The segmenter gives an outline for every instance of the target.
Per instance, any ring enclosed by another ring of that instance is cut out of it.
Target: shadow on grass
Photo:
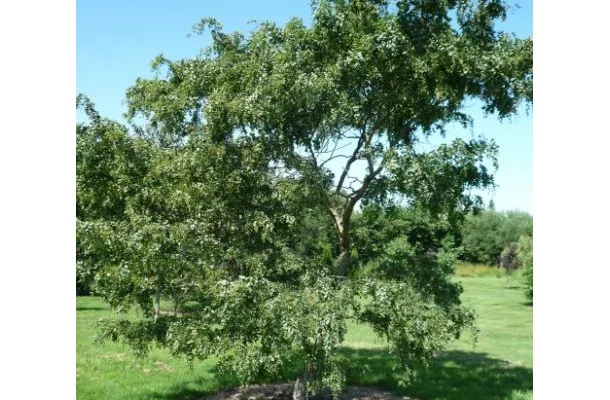
[[[95,306],[91,307],[85,306],[77,306],[76,309],[78,311],[101,311],[108,310],[108,307],[99,307]]]
[[[427,368],[421,368],[417,370],[408,387],[400,388],[398,384],[399,375],[392,372],[392,360],[389,354],[382,349],[360,349],[342,348],[340,352],[350,360],[347,385],[372,386],[424,400],[460,400],[469,399],[502,400],[511,399],[514,392],[532,391],[533,373],[532,369],[521,366],[512,366],[506,361],[490,357],[485,353],[450,351],[441,355]],[[201,379],[189,382],[190,388],[183,385],[176,385],[161,393],[147,393],[146,398],[158,400],[194,400],[221,390],[236,386],[236,382],[230,377],[217,376],[214,383]],[[298,375],[298,370],[289,368],[283,381],[292,380]],[[192,387],[212,387],[217,388],[208,390],[196,390]]]
[[[162,392],[149,392],[142,396],[142,400],[146,399],[157,400],[198,400],[206,396],[214,394],[218,392],[232,389],[239,386],[239,381],[236,376],[219,370],[214,366],[208,371],[214,377],[210,379],[200,378],[190,379],[187,384],[190,388],[183,384],[179,385],[173,385]],[[255,383],[260,385],[283,382],[289,382],[294,381],[301,372],[300,363],[296,362],[289,363],[282,376],[274,380],[260,380]]]
[[[447,400],[479,399],[492,400],[503,400],[512,398],[512,392],[518,391],[523,392],[532,390],[533,374],[532,369],[520,366],[512,366],[506,361],[489,357],[486,353],[451,351],[444,353],[439,357],[427,368],[419,368],[407,388],[400,388],[398,384],[399,374],[394,374],[392,370],[392,359],[384,350],[362,349],[344,349],[345,354],[360,371],[366,371],[360,374],[352,372],[348,377],[348,384],[380,387],[401,394],[428,400],[438,399]]]
[[[176,385],[163,393],[148,393],[141,399],[162,400],[198,400],[207,395],[215,393],[217,391],[204,391]],[[198,382],[194,382],[198,385],[202,385],[206,383],[202,380]]]

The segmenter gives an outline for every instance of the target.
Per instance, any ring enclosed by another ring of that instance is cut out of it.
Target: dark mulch
[[[279,383],[281,384],[259,385],[255,385],[244,388],[236,388],[223,391],[203,397],[199,400],[292,400],[292,395],[294,383]],[[394,393],[370,387],[347,386],[340,396],[338,400],[418,400],[411,397],[398,395]]]

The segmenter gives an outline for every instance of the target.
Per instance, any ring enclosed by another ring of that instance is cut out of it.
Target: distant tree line
[[[502,254],[506,247],[517,246],[521,237],[533,238],[533,219],[530,214],[520,211],[499,212],[492,209],[488,209],[474,213],[470,213],[466,216],[461,233],[462,237],[461,241],[463,250],[460,258],[463,261],[497,266],[501,266]]]

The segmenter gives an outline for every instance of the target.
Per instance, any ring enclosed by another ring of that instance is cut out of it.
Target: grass
[[[400,375],[392,373],[391,360],[383,350],[383,344],[367,326],[351,325],[346,340],[346,353],[353,358],[355,364],[366,365],[369,372],[364,376],[350,375],[350,383],[378,386],[421,399],[434,400],[461,400],[474,399],[497,400],[519,400],[532,399],[533,366],[532,361],[532,307],[527,303],[519,280],[513,278],[512,285],[507,285],[505,278],[484,276],[475,278],[455,278],[461,281],[465,289],[462,298],[465,304],[475,309],[477,313],[477,324],[480,330],[477,343],[473,349],[473,337],[468,333],[456,342],[427,369],[419,370],[408,388],[402,390],[397,383]]]
[[[478,315],[479,339],[474,350],[472,337],[468,333],[456,342],[427,369],[419,370],[408,388],[402,389],[397,384],[399,375],[392,373],[390,358],[385,351],[384,343],[368,327],[351,324],[342,351],[351,361],[348,384],[379,386],[403,394],[426,400],[463,400],[474,399],[497,400],[523,400],[532,398],[532,307],[526,303],[522,288],[517,285],[521,281],[515,278],[510,286],[502,274],[502,278],[491,276],[473,277],[458,277],[465,289],[462,297],[465,304],[474,308]],[[94,322],[101,317],[110,315],[110,311],[98,297],[77,297],[77,369],[76,386],[78,399],[138,400],[145,399],[195,399],[223,388],[227,383],[214,374],[214,360],[195,363],[192,370],[185,361],[171,358],[165,349],[153,349],[146,360],[138,360],[132,356],[129,349],[117,343],[94,343],[95,333]]]
[[[456,263],[455,274],[458,277],[486,277],[507,278],[507,274],[503,268],[480,264],[469,263],[463,262]],[[522,275],[522,270],[518,269],[512,273],[511,278],[520,278]]]
[[[147,359],[142,360],[135,358],[127,347],[112,342],[94,343],[96,332],[94,324],[99,318],[111,315],[110,311],[98,297],[77,297],[77,371],[76,386],[78,399],[177,399],[198,399],[202,393],[217,390],[219,386],[214,375],[214,361],[208,361],[195,364],[192,370],[185,361],[172,358],[165,349],[153,349]]]

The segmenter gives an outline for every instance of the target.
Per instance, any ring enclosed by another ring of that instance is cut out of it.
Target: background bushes
[[[508,246],[516,245],[522,236],[533,238],[533,217],[527,213],[519,211],[499,212],[492,210],[486,210],[476,213],[471,213],[467,216],[462,229],[462,253],[460,259],[466,262],[499,266],[503,250]]]

